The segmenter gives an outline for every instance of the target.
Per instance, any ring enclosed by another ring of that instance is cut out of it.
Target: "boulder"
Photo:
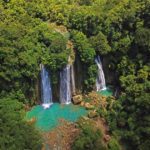
[[[89,119],[90,118],[94,118],[98,116],[98,113],[94,110],[95,111],[90,111],[88,114]]]
[[[94,109],[94,106],[89,103],[85,103],[85,108],[89,110],[90,109]]]
[[[81,103],[83,99],[82,100],[82,95],[76,95],[75,97],[74,95],[72,99],[74,104],[80,104]]]
[[[80,105],[83,106],[85,106],[85,102],[83,100]]]

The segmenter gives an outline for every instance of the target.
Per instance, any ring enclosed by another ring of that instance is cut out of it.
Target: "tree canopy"
[[[115,88],[119,88],[119,95],[116,100],[108,97],[108,107],[103,115],[106,119],[110,127],[110,132],[130,149],[145,150],[149,148],[149,131],[150,105],[149,101],[150,97],[150,64],[149,60],[150,56],[150,0],[58,0],[1,0],[0,3],[0,83],[0,111],[2,119],[0,119],[0,129],[2,133],[0,144],[0,149],[32,149],[40,149],[41,143],[37,138],[37,132],[22,119],[24,118],[23,111],[24,109],[22,103],[32,106],[37,103],[38,99],[37,94],[37,85],[39,81],[40,64],[43,64],[52,71],[52,84],[57,85],[59,81],[57,78],[59,72],[68,62],[69,55],[75,54],[79,57],[83,71],[83,92],[89,92],[93,90],[95,84],[97,72],[97,68],[94,60],[96,55],[101,55],[104,66],[105,75],[107,79],[113,78],[112,84]],[[96,137],[90,137],[86,139],[84,133],[80,137],[84,144],[89,140],[92,140]],[[115,139],[108,144],[115,147]],[[68,42],[72,42],[72,48],[68,47]],[[91,132],[98,136],[100,136],[94,132],[91,128]],[[79,144],[74,147],[78,148]]]
[[[1,117],[0,122],[0,131],[1,135],[0,140],[0,149],[3,150],[8,150],[23,149],[36,150],[40,150],[42,146],[42,142],[41,137],[37,130],[35,129],[33,125],[28,124],[24,119],[25,115],[25,113],[23,110],[23,104],[14,99],[4,98],[2,99],[0,99],[0,113]]]

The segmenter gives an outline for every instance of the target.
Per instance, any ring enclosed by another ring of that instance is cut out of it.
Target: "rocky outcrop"
[[[96,107],[99,106],[103,108],[105,108],[107,105],[106,97],[101,95],[94,91],[91,92],[87,95],[84,96],[84,99],[88,99],[92,100],[89,102],[91,106],[92,105]]]
[[[88,116],[90,118],[94,118],[98,116],[98,114],[95,110],[93,111],[89,111]]]
[[[94,106],[87,102],[87,103],[84,104],[85,108],[89,110],[92,109],[94,109]]]
[[[80,104],[83,100],[82,95],[75,95],[77,96],[73,96],[72,99],[73,103],[76,104]]]

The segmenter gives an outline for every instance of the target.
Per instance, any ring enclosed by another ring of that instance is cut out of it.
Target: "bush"
[[[91,44],[89,42],[86,36],[87,35],[85,35],[81,32],[73,30],[71,33],[71,38],[74,44],[75,49],[76,49],[80,56],[82,62],[89,64],[89,63],[93,63],[94,58],[95,54],[95,50],[93,49]]]
[[[83,119],[80,124],[79,125],[79,126],[81,130],[80,134],[79,135],[75,141],[74,141],[72,149],[75,150],[106,150],[106,148],[102,140],[102,134],[100,130],[101,129],[93,128],[93,127],[92,123],[87,121],[88,122],[84,122]]]
[[[108,150],[121,150],[121,148],[117,140],[113,137],[112,137],[108,144]]]
[[[107,38],[102,32],[99,32],[97,35],[90,38],[90,41],[92,45],[98,54],[103,55],[104,55],[108,54],[111,50],[111,48],[108,43]]]
[[[0,130],[1,134],[0,139],[0,149],[3,150],[13,150],[18,149],[22,150],[25,149],[40,150],[42,147],[42,143],[40,135],[38,132],[32,125],[25,122],[24,118],[25,113],[23,110],[23,104],[14,99],[12,100],[8,98],[2,98],[4,99],[0,99],[0,117],[1,115],[0,124]]]

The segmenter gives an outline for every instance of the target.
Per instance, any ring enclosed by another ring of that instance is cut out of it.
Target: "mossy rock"
[[[85,107],[87,110],[91,110],[95,108],[94,106],[89,103],[85,103]]]
[[[83,95],[75,95],[77,96],[73,96],[72,101],[73,99],[73,103],[77,105],[78,104],[79,104],[83,101],[82,96]]]
[[[94,118],[98,116],[98,113],[94,110],[95,111],[90,111],[88,114],[89,119],[90,118]]]

